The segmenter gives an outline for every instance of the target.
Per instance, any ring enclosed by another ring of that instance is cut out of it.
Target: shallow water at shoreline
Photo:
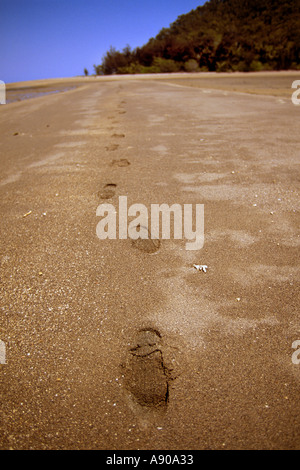
[[[76,88],[76,86],[67,86],[69,87],[63,86],[65,87],[56,87],[22,88],[17,88],[11,89],[6,91],[6,103],[9,104],[15,102],[22,101],[47,95],[61,92],[70,90]]]

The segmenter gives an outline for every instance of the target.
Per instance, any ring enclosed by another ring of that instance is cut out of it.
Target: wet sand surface
[[[293,342],[300,339],[299,302],[299,180],[299,107],[293,105],[289,96],[263,96],[189,86],[164,81],[127,79],[86,83],[72,90],[0,107],[1,145],[0,209],[1,213],[1,300],[0,339],[6,344],[6,364],[0,364],[0,449],[298,449],[300,445],[300,365],[292,362]],[[186,251],[186,239],[152,241],[100,240],[96,234],[98,204],[111,203],[118,210],[119,195],[128,197],[128,206],[137,202],[150,208],[151,204],[205,204],[205,241],[202,250]],[[195,270],[193,264],[207,265],[207,272]]]
[[[60,92],[67,91],[76,87],[60,86],[54,87],[48,86],[50,87],[40,87],[12,88],[7,90],[6,97],[6,105],[14,102],[21,101],[28,99],[30,99],[47,95]]]

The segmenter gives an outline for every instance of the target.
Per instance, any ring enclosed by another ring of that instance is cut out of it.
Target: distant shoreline
[[[300,71],[292,70],[288,71],[237,72],[221,72],[223,73],[211,72],[187,73],[188,72],[172,73],[122,75],[111,75],[80,77],[57,78],[6,83],[7,99],[8,104],[15,101],[20,101],[45,94],[68,91],[70,89],[87,84],[114,81],[135,80],[133,81],[148,80],[168,81],[171,84],[197,88],[212,89],[218,89],[223,91],[287,97],[291,94],[291,86],[293,81],[300,78]],[[31,95],[26,97],[26,94]]]
[[[286,70],[281,71],[271,71],[249,72],[198,72],[194,73],[182,72],[169,73],[135,74],[113,75],[91,75],[86,77],[82,76],[74,77],[67,77],[43,79],[13,82],[6,83],[7,89],[26,87],[39,86],[39,87],[65,83],[88,83],[92,81],[102,81],[140,79],[157,79],[182,78],[180,79],[189,78],[199,78],[218,77],[222,78],[227,77],[249,77],[258,76],[262,77],[279,76],[300,76],[300,70]]]

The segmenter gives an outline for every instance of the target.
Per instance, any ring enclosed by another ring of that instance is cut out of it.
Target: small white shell
[[[205,272],[205,274],[208,267],[207,265],[196,265],[194,264],[193,266],[196,270]]]

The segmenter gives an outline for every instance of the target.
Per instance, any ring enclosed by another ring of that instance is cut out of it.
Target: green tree
[[[178,17],[168,28],[164,28],[144,45],[132,51],[128,45],[120,52],[111,47],[102,60],[102,65],[94,67],[97,73],[156,73],[160,71],[195,70],[197,63],[201,69],[213,71],[279,69],[300,68],[300,0],[210,0],[189,13]]]

